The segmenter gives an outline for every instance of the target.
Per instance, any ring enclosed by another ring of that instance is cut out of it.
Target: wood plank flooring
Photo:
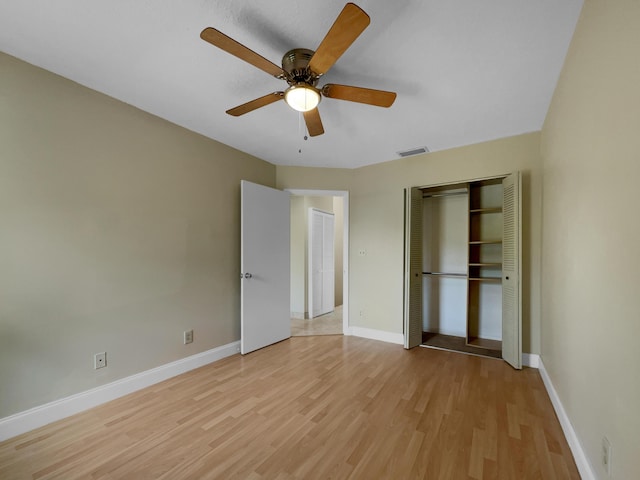
[[[187,373],[83,413],[0,443],[0,478],[8,480],[33,479],[174,479],[455,479],[580,479],[539,374],[535,369],[514,370],[502,361],[424,348],[406,351],[400,346],[353,337],[319,336],[293,338],[243,357],[237,355]]]

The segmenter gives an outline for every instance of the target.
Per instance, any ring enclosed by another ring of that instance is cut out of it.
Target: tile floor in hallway
[[[339,335],[343,334],[343,327],[342,306],[337,306],[333,312],[311,319],[291,319],[291,335],[294,336],[333,335]]]

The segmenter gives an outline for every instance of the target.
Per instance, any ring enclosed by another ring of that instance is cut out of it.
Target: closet
[[[516,172],[505,176],[406,189],[405,231],[405,348],[411,348],[420,345],[502,358],[516,368],[521,368],[521,337],[520,266],[521,262],[520,217],[520,174]]]
[[[315,208],[309,208],[309,243],[308,247],[309,275],[308,283],[309,287],[309,319],[331,312],[335,309],[335,241],[334,237],[335,225],[334,214],[322,211]]]

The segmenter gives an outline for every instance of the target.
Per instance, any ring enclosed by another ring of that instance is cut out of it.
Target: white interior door
[[[404,335],[404,347],[408,349],[422,344],[423,309],[422,270],[423,263],[422,258],[422,212],[423,204],[422,191],[417,188],[405,189],[405,276]]]
[[[309,296],[309,317],[311,318],[331,312],[335,309],[335,264],[334,215],[311,208],[309,212]]]
[[[283,340],[290,337],[290,216],[289,193],[248,182],[243,180],[241,184],[241,353],[245,354]]]
[[[507,176],[503,181],[503,233],[502,290],[502,358],[515,368],[522,369],[522,360],[521,321],[522,317],[521,306],[521,283],[520,279],[521,265],[521,203],[520,173],[516,172]]]

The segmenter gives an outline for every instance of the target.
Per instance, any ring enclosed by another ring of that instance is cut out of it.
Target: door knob
[[[250,273],[245,273],[244,276],[244,278],[248,279],[252,278],[252,274]]]

